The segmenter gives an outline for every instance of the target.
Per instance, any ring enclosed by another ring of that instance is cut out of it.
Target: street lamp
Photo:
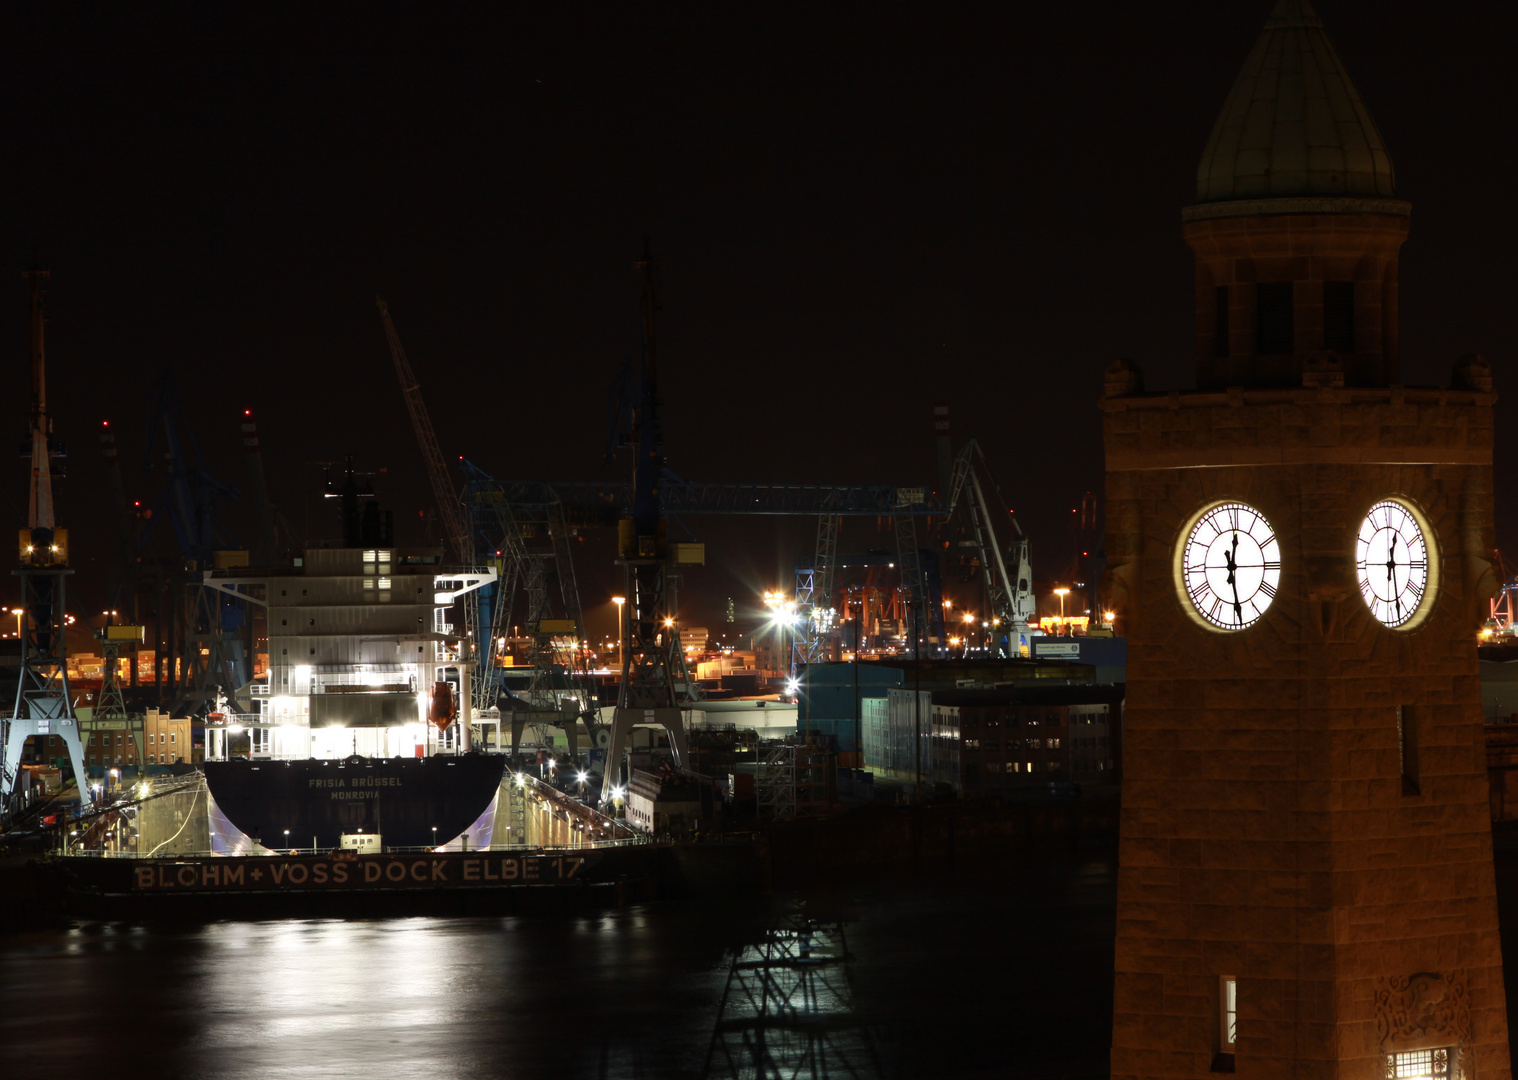
[[[433,843],[432,847],[435,852],[437,848],[437,827],[432,825],[431,830]]]
[[[10,609],[10,613],[16,615],[17,627],[16,636],[20,639],[21,633],[21,622],[24,609],[19,608]]]
[[[1065,598],[1070,592],[1069,588],[1061,587],[1054,590],[1055,594],[1059,596],[1060,600],[1060,614],[1061,626],[1064,626],[1065,610]]]
[[[624,638],[623,607],[626,601],[626,597],[620,596],[614,596],[612,600],[617,610],[617,656],[620,663],[622,659]]]

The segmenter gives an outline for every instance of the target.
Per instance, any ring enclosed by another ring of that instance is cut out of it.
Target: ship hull
[[[471,826],[490,806],[504,774],[505,758],[497,755],[470,755],[415,758],[351,758],[340,761],[249,761],[245,759],[204,763],[205,780],[218,809],[239,831],[269,847],[298,846],[337,847],[343,834],[379,834],[386,847],[416,847],[450,842]]]

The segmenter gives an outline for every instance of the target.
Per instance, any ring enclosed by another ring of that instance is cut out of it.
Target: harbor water
[[[642,904],[588,915],[453,919],[226,921],[199,924],[83,923],[0,936],[0,1034],[12,1076],[94,1074],[294,1080],[300,1078],[726,1077],[755,1075],[755,1058],[766,1053],[785,1074],[884,1076],[1104,1077],[1110,1017],[1115,865],[1109,856],[1042,859],[993,872],[736,900]],[[763,975],[785,998],[758,1020],[752,1004]],[[793,977],[834,940],[841,944],[802,986]],[[775,941],[803,964],[763,963]],[[814,926],[815,937],[781,929]]]

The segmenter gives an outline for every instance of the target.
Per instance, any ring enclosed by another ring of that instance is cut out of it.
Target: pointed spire
[[[1395,173],[1380,134],[1309,0],[1279,0],[1241,71],[1218,118],[1198,168],[1197,202],[1318,196],[1361,198],[1393,198]]]

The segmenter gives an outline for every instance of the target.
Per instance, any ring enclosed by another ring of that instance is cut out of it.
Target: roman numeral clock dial
[[[1411,627],[1425,612],[1427,599],[1433,591],[1435,568],[1429,538],[1430,532],[1416,510],[1399,500],[1384,500],[1373,506],[1361,524],[1356,545],[1357,578],[1361,594],[1375,619],[1389,627]]]
[[[1178,584],[1191,610],[1207,627],[1231,632],[1252,626],[1268,609],[1280,586],[1280,546],[1274,530],[1261,511],[1240,502],[1227,502],[1204,509],[1182,541],[1177,556]]]

